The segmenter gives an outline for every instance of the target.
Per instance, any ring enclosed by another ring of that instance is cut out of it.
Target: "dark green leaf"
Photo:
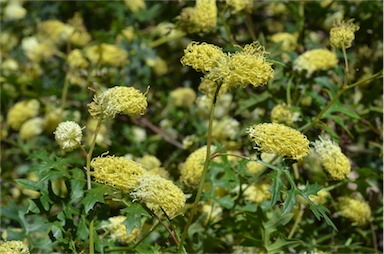
[[[278,202],[281,200],[281,189],[283,188],[284,184],[282,181],[282,172],[280,171],[276,171],[271,174],[270,174],[272,178],[272,184],[270,190],[272,194],[271,205],[272,206],[273,206]]]
[[[293,188],[286,192],[286,194],[287,196],[284,202],[283,214],[289,213],[292,209],[293,207],[296,203],[296,198],[297,192],[295,188]]]
[[[125,213],[127,218],[123,223],[126,226],[127,234],[130,234],[134,228],[134,227],[141,228],[141,222],[142,216],[150,216],[150,215],[140,204],[136,203],[132,203],[132,205],[122,210],[123,213]]]
[[[105,202],[104,198],[104,194],[109,193],[110,193],[110,190],[107,188],[103,186],[98,186],[86,191],[86,195],[84,199],[83,199],[81,203],[84,205],[86,215],[92,209],[97,202],[103,203]]]

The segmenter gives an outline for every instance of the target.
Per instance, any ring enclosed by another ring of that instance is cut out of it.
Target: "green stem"
[[[342,44],[342,50],[345,63],[345,70],[344,79],[343,88],[347,86],[348,82],[349,70],[348,57],[347,59],[346,49],[344,44]]]
[[[193,218],[197,210],[198,204],[200,200],[202,193],[206,176],[210,162],[211,151],[212,135],[212,127],[214,116],[214,112],[218,94],[222,84],[218,84],[215,92],[210,111],[209,122],[208,127],[207,142],[206,157],[200,182],[195,200],[186,225],[182,234],[178,250],[180,251],[187,236],[189,227],[192,224]]]
[[[64,81],[64,84],[62,92],[61,101],[61,102],[60,106],[62,111],[64,111],[66,101],[69,87],[69,82],[67,76],[66,77]]]
[[[293,76],[289,79],[287,86],[286,95],[287,105],[290,106],[291,106],[291,88]]]
[[[183,32],[179,32],[181,33],[175,34],[178,36],[165,36],[158,39],[150,43],[150,47],[154,48],[159,46],[170,41],[175,40],[181,38],[185,36],[185,33]]]
[[[222,22],[223,25],[227,36],[228,38],[229,43],[233,45],[236,45],[236,43],[230,30],[230,28],[227,22],[226,23],[225,13],[226,9],[224,9],[221,13],[220,11],[220,15]]]
[[[298,214],[295,218],[295,220],[294,224],[289,233],[288,238],[289,239],[291,239],[292,238],[300,223],[301,222],[304,211],[304,207],[300,205],[300,209]]]
[[[248,13],[245,14],[246,18],[246,24],[248,31],[251,36],[252,40],[255,41],[257,40],[257,38],[254,31],[255,31],[252,20],[251,15]]]
[[[94,230],[94,222],[93,218],[90,222],[89,229],[89,252],[90,254],[94,254],[94,234],[93,236]]]

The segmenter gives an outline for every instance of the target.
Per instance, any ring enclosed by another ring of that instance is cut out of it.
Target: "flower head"
[[[54,43],[56,45],[65,42],[73,32],[74,28],[73,27],[58,20],[47,20],[38,24],[38,32],[40,36],[46,40],[47,39]]]
[[[144,175],[145,171],[141,164],[134,161],[130,159],[123,157],[105,156],[107,157],[97,157],[91,160],[91,166],[93,170],[92,174],[96,182],[102,183],[113,187],[125,193],[129,193],[135,189],[139,184],[139,179]]]
[[[147,107],[147,101],[145,95],[138,90],[132,87],[116,86],[94,97],[94,101],[88,104],[89,112],[93,117],[102,119],[107,118],[114,118],[116,114],[135,115],[143,115]]]
[[[365,225],[370,222],[371,218],[371,209],[369,205],[365,202],[361,200],[353,198],[347,197],[342,197],[340,198],[339,199],[339,206],[340,212],[339,210],[340,215],[349,219],[356,224],[356,225],[361,226]]]
[[[125,4],[133,13],[137,12],[141,10],[145,10],[146,9],[146,5],[144,0],[124,0]]]
[[[271,114],[271,121],[274,123],[281,123],[289,126],[293,124],[293,122],[297,120],[298,116],[294,113],[290,107],[285,104],[278,104],[272,109]]]
[[[308,76],[312,75],[313,72],[323,70],[327,70],[332,68],[336,66],[338,62],[336,54],[326,49],[314,49],[305,52],[296,59],[294,63],[294,69],[298,70],[299,71],[306,70]]]
[[[35,99],[30,99],[32,100],[25,100],[18,102],[8,111],[7,118],[7,122],[11,128],[15,130],[19,130],[22,124],[27,120],[38,115],[40,107],[40,105],[39,101]]]
[[[71,151],[79,147],[80,147],[82,138],[82,128],[76,122],[70,121],[64,121],[66,122],[61,122],[57,127],[54,133],[56,142],[57,142],[64,151]]]
[[[185,205],[185,196],[181,189],[176,186],[173,182],[162,177],[157,175],[149,174],[145,174],[138,180],[139,184],[131,194],[134,199],[137,199],[146,204],[146,206],[158,215],[163,214],[162,209],[171,219],[182,212]]]
[[[217,16],[217,11],[216,0],[196,0],[195,7],[190,7],[184,8],[178,18],[180,22],[180,26],[189,33],[209,32],[216,26]]]
[[[220,47],[210,44],[204,42],[200,44],[197,42],[191,42],[184,51],[184,55],[181,59],[181,63],[184,65],[190,66],[197,71],[201,71],[201,72],[205,73],[209,71],[218,65],[218,60],[221,58],[226,57]]]
[[[26,245],[21,241],[18,241],[15,240],[11,241],[7,241],[0,243],[0,253],[13,254],[30,254],[28,246]]]
[[[185,183],[192,186],[196,185],[200,182],[200,178],[201,178],[204,166],[203,167],[206,157],[206,153],[207,147],[203,146],[192,153],[188,156],[184,164],[181,169],[181,173],[180,180]],[[212,150],[215,150],[215,147],[211,147]]]
[[[128,62],[128,53],[123,49],[115,45],[103,43],[101,44],[88,47],[85,51],[85,54],[92,64],[107,64],[116,66],[120,66]]]
[[[253,184],[246,189],[244,193],[245,199],[258,203],[262,203],[262,202],[271,198],[271,193],[269,190],[271,186],[271,184],[265,181],[264,181],[262,182],[261,182]]]
[[[76,69],[79,68],[83,68],[81,69],[87,68],[89,64],[85,57],[83,56],[82,52],[78,49],[74,49],[68,54],[67,58],[67,62],[70,68]]]
[[[342,48],[343,46],[346,48],[350,48],[355,37],[354,33],[358,30],[359,30],[359,26],[352,23],[352,21],[347,21],[349,22],[342,21],[342,22],[338,24],[330,30],[330,40],[332,47],[337,48]]]
[[[30,139],[39,135],[43,132],[45,124],[44,119],[39,117],[37,117],[28,120],[22,124],[21,128],[19,133],[22,140],[26,140]]]
[[[315,150],[319,157],[324,168],[330,175],[333,179],[337,180],[341,180],[346,178],[349,174],[351,169],[350,167],[350,163],[348,159],[342,152],[339,146],[334,142],[330,140],[324,140],[321,138],[313,143]]]
[[[186,87],[182,87],[174,90],[170,92],[170,98],[172,102],[175,106],[182,107],[187,107],[192,106],[196,99],[196,94],[194,90],[190,88]]]
[[[110,224],[104,225],[102,228],[109,232],[113,241],[116,241],[122,244],[128,244],[136,240],[140,235],[141,231],[140,229],[136,227],[128,234],[127,235],[127,230],[125,225],[123,223],[126,219],[128,217],[122,216],[114,216],[116,217],[111,217],[109,218]]]
[[[281,124],[273,123],[265,123],[252,126],[247,131],[250,137],[257,145],[257,149],[263,152],[268,153],[272,153],[294,159],[298,160],[308,155],[310,151],[309,146],[309,142],[306,136],[299,132],[291,128]]]
[[[4,11],[4,16],[5,20],[19,20],[24,18],[27,12],[25,8],[23,7],[22,6],[21,1],[8,1],[8,4],[5,6]]]
[[[297,44],[297,37],[295,34],[280,32],[282,33],[277,33],[272,35],[270,39],[272,40],[270,41],[277,43],[281,43],[281,49],[285,51],[292,51],[296,48]]]
[[[248,12],[252,12],[251,11],[254,5],[254,0],[226,0],[226,4],[232,8],[234,13],[236,13],[240,12],[244,10]]]
[[[318,190],[317,195],[309,195],[309,199],[313,202],[318,205],[319,204],[325,204],[327,200],[327,199],[330,195],[329,191],[323,189],[319,191]]]

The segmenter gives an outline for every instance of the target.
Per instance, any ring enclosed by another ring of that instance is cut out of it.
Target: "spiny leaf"
[[[126,214],[126,219],[123,223],[126,227],[127,234],[130,234],[134,228],[134,227],[141,228],[141,220],[142,216],[150,216],[149,214],[140,204],[136,203],[132,203],[132,205],[127,208],[123,209],[122,212]]]
[[[289,213],[292,209],[293,207],[296,203],[296,196],[298,193],[296,189],[294,188],[291,189],[286,192],[286,194],[287,196],[284,202],[283,214]]]
[[[281,200],[281,196],[280,192],[284,184],[281,177],[282,173],[281,171],[276,171],[271,174],[272,178],[272,184],[270,190],[272,194],[271,206],[275,205],[277,202]]]
[[[81,203],[84,205],[86,215],[90,211],[97,202],[103,203],[105,202],[104,198],[104,194],[111,193],[111,190],[108,188],[104,186],[98,186],[86,191],[86,196],[82,201]]]

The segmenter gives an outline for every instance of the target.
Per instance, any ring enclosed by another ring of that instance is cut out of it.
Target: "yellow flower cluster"
[[[233,8],[233,12],[236,13],[240,12],[244,10],[250,13],[251,12],[254,5],[254,0],[226,0],[226,4],[232,8]]]
[[[350,48],[355,37],[354,33],[358,30],[359,30],[359,26],[354,24],[350,21],[347,22],[343,21],[342,22],[338,24],[330,30],[330,40],[332,47],[337,48],[342,48],[343,46],[346,48]]]
[[[226,54],[218,47],[211,44],[191,42],[184,51],[184,55],[181,60],[181,64],[190,66],[196,70],[206,73],[206,78],[216,82],[217,81],[230,88],[237,86],[244,87],[251,83],[254,87],[265,85],[273,77],[274,73],[270,63],[267,62],[264,56],[265,54],[264,48],[257,42],[245,45],[245,47],[239,51],[232,54]]]
[[[54,133],[56,142],[57,142],[64,151],[71,151],[79,147],[80,147],[82,138],[82,128],[76,122],[70,121],[67,121],[60,123],[57,127]]]
[[[309,146],[309,142],[306,136],[299,132],[291,128],[281,124],[273,123],[264,123],[256,125],[250,127],[247,131],[251,139],[255,142],[257,146],[256,148],[262,152],[268,153],[272,153],[294,159],[299,160],[309,154],[310,151]]]
[[[162,177],[157,175],[147,174],[138,179],[139,184],[131,194],[134,199],[137,199],[146,204],[146,206],[159,216],[163,214],[162,209],[171,218],[175,217],[182,212],[185,205],[185,196],[181,189],[176,186],[173,182]]]
[[[72,19],[68,20],[68,24],[72,26],[74,29],[69,38],[69,41],[74,44],[78,46],[85,46],[91,39],[91,37],[86,28],[84,24],[83,18],[79,12],[76,12],[73,17]]]
[[[187,158],[184,164],[181,169],[181,173],[180,180],[185,183],[191,186],[194,186],[198,184],[202,175],[204,164],[206,157],[207,146],[203,146],[190,154]],[[213,146],[211,146],[211,151],[214,151],[216,148]]]
[[[171,91],[170,95],[171,103],[176,106],[181,107],[188,107],[192,105],[195,101],[197,96],[194,90],[188,87],[183,87],[179,88],[174,89],[176,90]]]
[[[74,69],[78,69],[78,68],[82,69],[87,68],[89,64],[87,60],[79,49],[74,49],[76,50],[72,50],[67,56],[67,62],[70,68]]]
[[[22,6],[22,1],[16,0],[9,0],[7,4],[3,10],[4,18],[6,20],[19,20],[24,18],[27,12],[27,10],[23,7]]]
[[[199,44],[198,42],[191,42],[184,51],[184,55],[181,59],[181,62],[183,65],[190,66],[197,71],[201,71],[201,72],[205,73],[211,70],[218,65],[219,59],[226,57],[220,47],[210,44],[204,42]]]
[[[127,63],[128,61],[128,53],[123,49],[117,46],[112,44],[103,43],[99,45],[94,45],[89,47],[85,49],[85,54],[92,64],[104,64],[116,66],[120,66]]]
[[[39,41],[36,37],[32,36],[31,37],[27,37],[22,40],[22,48],[24,52],[28,59],[36,63],[38,63],[43,60],[47,60],[55,54],[57,50],[53,43],[51,41],[47,40]]]
[[[137,12],[141,10],[145,10],[146,9],[146,5],[144,0],[124,0],[126,6],[133,12]]]
[[[213,120],[212,127],[212,138],[218,141],[219,142],[223,142],[229,139],[234,139],[239,130],[240,123],[236,120],[233,118],[227,117],[225,117],[219,120]]]
[[[45,125],[44,119],[40,117],[37,117],[30,119],[23,123],[20,129],[19,135],[20,139],[25,140],[26,140],[30,139],[39,135],[43,132]]]
[[[285,104],[278,104],[272,109],[271,114],[271,122],[275,123],[279,123],[284,124],[289,126],[292,125],[295,120],[297,120],[297,118],[293,112],[292,111],[290,107]]]
[[[189,33],[197,33],[201,32],[205,33],[210,31],[216,27],[217,17],[217,11],[216,0],[196,0],[195,7],[188,7],[183,9],[181,13],[178,17],[182,30],[186,31]]]
[[[294,51],[297,45],[297,38],[296,34],[281,32],[282,33],[277,33],[272,35],[270,39],[272,40],[270,41],[277,43],[281,43],[281,49],[285,51]]]
[[[123,157],[107,156],[105,157],[99,157],[93,158],[91,162],[91,166],[93,170],[92,174],[96,182],[102,183],[113,187],[125,193],[129,193],[135,189],[139,184],[139,179],[145,174],[146,170],[142,166],[142,165],[130,159]]]
[[[122,216],[114,216],[116,217],[111,217],[109,218],[110,224],[104,225],[102,228],[109,232],[113,241],[116,241],[122,244],[128,244],[138,239],[140,235],[141,231],[140,229],[136,227],[128,234],[127,233],[126,227],[123,223],[126,219],[128,217]]]
[[[294,69],[299,71],[306,70],[308,76],[312,75],[313,72],[323,70],[327,70],[332,68],[336,66],[338,62],[338,60],[336,54],[326,49],[314,49],[305,52],[296,59],[294,63]]]
[[[28,246],[26,245],[21,241],[18,241],[15,240],[11,241],[7,241],[0,243],[0,253],[9,254],[30,254]]]
[[[323,189],[318,192],[317,191],[317,195],[309,195],[309,199],[313,202],[318,205],[319,204],[325,204],[327,200],[330,195],[330,194],[327,190]]]
[[[108,118],[114,118],[116,114],[135,115],[143,115],[147,107],[147,101],[145,95],[138,90],[132,87],[119,86],[115,86],[98,95],[94,96],[94,101],[88,104],[89,113],[94,117],[103,119]]]
[[[25,100],[18,102],[8,111],[7,118],[7,123],[11,128],[15,130],[19,130],[23,123],[27,120],[38,115],[40,107],[40,105],[39,101],[35,99],[30,99],[32,100]]]
[[[316,153],[318,153],[322,164],[324,168],[330,175],[333,179],[337,180],[341,180],[346,178],[349,174],[351,169],[349,160],[342,152],[340,148],[337,144],[330,140],[324,140],[321,138],[313,143]]]
[[[267,182],[259,182],[261,183],[257,183],[253,184],[250,186],[244,191],[244,195],[245,199],[255,202],[259,204],[266,200],[270,199],[271,197],[271,193],[269,190],[271,186],[271,184]]]
[[[164,178],[169,178],[169,173],[165,168],[161,167],[161,161],[156,157],[152,155],[144,155],[143,157],[138,160],[138,161],[147,171],[147,173],[151,174],[158,175]]]
[[[340,198],[339,199],[339,206],[340,212],[339,210],[340,215],[349,219],[353,222],[357,224],[355,225],[361,226],[365,225],[371,221],[371,209],[369,205],[365,202],[361,200],[353,198],[347,197],[342,197]]]
[[[73,27],[58,20],[46,20],[38,24],[38,35],[45,40],[48,40],[52,42],[56,45],[59,45],[64,42],[67,41],[71,34],[73,33],[74,29]]]

